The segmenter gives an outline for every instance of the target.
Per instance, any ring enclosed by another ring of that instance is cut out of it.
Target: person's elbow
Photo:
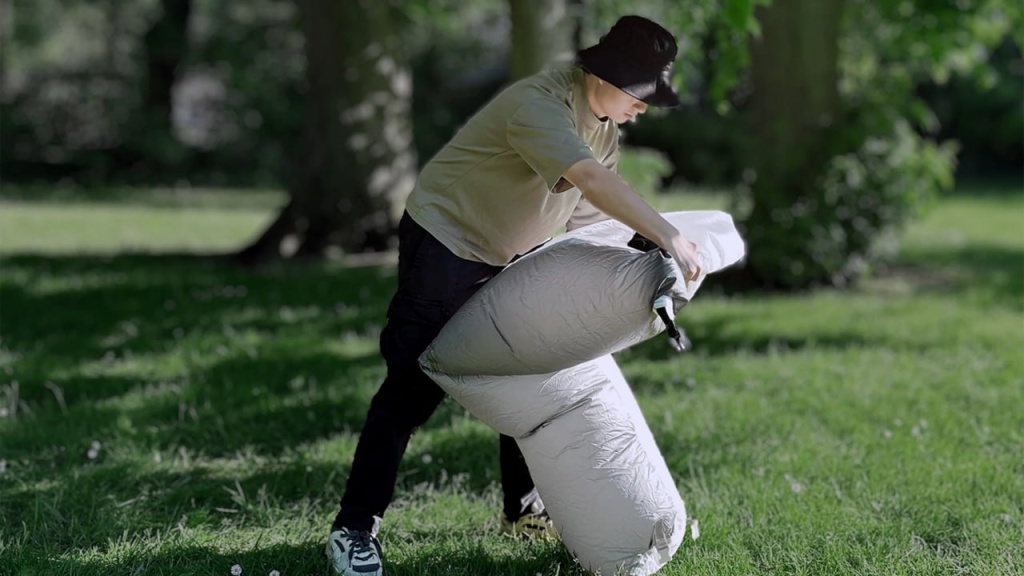
[[[583,193],[584,197],[590,198],[591,194],[601,188],[600,183],[612,172],[592,157],[579,161],[574,164],[565,172],[564,177]]]

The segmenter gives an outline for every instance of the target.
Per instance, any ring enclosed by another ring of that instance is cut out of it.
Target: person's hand
[[[681,234],[677,234],[673,239],[667,250],[679,265],[684,275],[684,279],[688,282],[696,280],[702,272],[700,256],[698,251],[696,245]]]

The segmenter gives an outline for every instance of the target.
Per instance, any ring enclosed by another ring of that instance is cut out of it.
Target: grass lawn
[[[384,373],[375,342],[394,280],[392,265],[300,264],[255,271],[233,268],[201,255],[242,245],[271,217],[277,197],[150,191],[73,200],[52,192],[5,195],[0,212],[0,575],[224,575],[240,565],[243,575],[324,575],[320,551],[345,481],[366,407]],[[1020,575],[1024,568],[1024,195],[1019,192],[948,197],[906,233],[898,261],[888,272],[850,291],[730,298],[700,294],[679,318],[697,347],[690,355],[671,355],[660,337],[623,352],[618,357],[692,514],[701,519],[701,539],[683,542],[665,576],[769,574],[836,575]],[[382,536],[389,575],[582,575],[558,544],[522,543],[498,534],[497,436],[449,400],[411,442]],[[659,197],[661,208],[716,205],[714,195]]]

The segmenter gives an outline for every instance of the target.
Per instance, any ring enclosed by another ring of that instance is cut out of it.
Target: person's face
[[[598,117],[607,117],[617,124],[621,124],[633,119],[647,110],[647,104],[633,97],[607,82],[597,79],[591,104],[594,112]]]

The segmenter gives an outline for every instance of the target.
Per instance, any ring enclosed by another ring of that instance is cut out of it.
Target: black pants
[[[386,324],[380,338],[381,352],[387,364],[387,376],[372,401],[356,450],[351,471],[334,526],[376,532],[381,518],[392,499],[400,463],[413,430],[428,420],[445,396],[444,391],[419,369],[418,358],[453,314],[478,290],[503,268],[458,258],[405,213],[399,225],[398,289],[389,306]],[[534,495],[534,484],[518,446],[513,438],[501,435],[499,440],[501,473],[505,515],[514,520],[519,517]]]

